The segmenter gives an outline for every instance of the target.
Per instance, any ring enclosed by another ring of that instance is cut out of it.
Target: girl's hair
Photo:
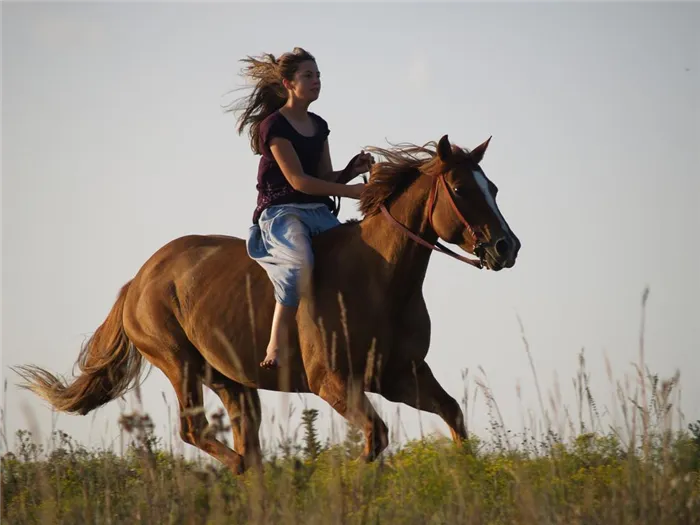
[[[288,93],[282,82],[283,78],[292,81],[300,65],[306,61],[315,61],[315,57],[300,47],[295,47],[293,51],[282,54],[279,58],[275,58],[273,54],[266,53],[258,58],[249,56],[240,61],[246,64],[241,73],[254,81],[253,89],[250,94],[232,103],[226,111],[243,111],[237,120],[237,132],[241,135],[247,126],[249,128],[250,146],[254,153],[260,154],[259,143],[259,127],[261,122],[271,114],[283,106],[287,101]]]

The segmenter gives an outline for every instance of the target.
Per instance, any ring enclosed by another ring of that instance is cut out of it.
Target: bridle
[[[478,235],[466,220],[458,208],[447,185],[444,174],[442,173],[436,176],[432,185],[428,203],[428,218],[431,228],[435,231],[432,218],[434,208],[437,198],[438,184],[442,185],[447,195],[452,208],[458,218],[475,241],[474,253],[480,259],[473,259],[456,253],[437,241],[433,244],[431,244],[410,230],[393,217],[383,202],[380,206],[381,211],[391,224],[405,233],[413,240],[419,244],[432,250],[440,252],[471,265],[479,269],[483,268],[483,259],[487,245],[482,239],[483,235]]]
[[[448,197],[451,207],[458,218],[475,241],[474,254],[480,259],[473,259],[456,253],[437,241],[433,245],[410,230],[391,215],[384,203],[380,204],[380,209],[391,225],[402,231],[418,244],[435,251],[442,253],[480,269],[483,268],[483,258],[485,254],[485,250],[489,245],[483,238],[481,230],[478,235],[459,210],[448,187],[444,174],[441,173],[434,178],[428,202],[428,217],[431,228],[435,231],[432,217],[435,204],[437,200],[438,186],[442,185]],[[352,158],[339,178],[339,182],[351,179],[350,171],[359,154]],[[332,212],[337,216],[340,209],[340,198]],[[367,177],[363,175],[364,182],[367,183]]]

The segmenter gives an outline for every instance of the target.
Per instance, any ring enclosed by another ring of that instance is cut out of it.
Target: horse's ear
[[[447,133],[438,141],[437,151],[439,158],[444,162],[448,161],[452,155],[452,149]]]
[[[486,141],[481,144],[471,151],[470,155],[472,159],[473,159],[475,163],[479,164],[483,158],[487,148],[492,136],[490,136]]]

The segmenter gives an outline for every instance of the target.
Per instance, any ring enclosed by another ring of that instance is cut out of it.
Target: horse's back
[[[246,301],[254,300],[259,305],[266,305],[267,299],[274,297],[272,286],[263,268],[247,254],[245,239],[235,236],[219,234],[187,234],[169,241],[152,254],[139,270],[133,281],[135,287],[176,287],[179,292],[189,295],[196,295],[199,302],[203,299],[202,294],[211,296],[215,288],[221,295],[236,296],[242,291],[247,291]],[[319,266],[327,266],[327,270],[319,273],[325,274],[329,271],[333,274],[339,270],[338,261],[346,258],[341,254],[349,233],[345,224],[311,239],[316,261],[316,273],[320,270]],[[328,276],[324,276],[324,285],[328,284]]]
[[[176,238],[169,241],[156,250],[143,264],[136,277],[145,275],[156,269],[162,271],[175,265],[181,268],[183,260],[192,264],[199,264],[201,257],[208,257],[215,253],[227,252],[236,257],[245,254],[245,241],[239,237],[217,234],[188,234]]]
[[[129,301],[144,304],[152,301],[165,305],[176,305],[172,312],[184,326],[199,307],[215,301],[239,300],[240,292],[246,289],[246,275],[261,280],[262,269],[248,257],[244,240],[235,236],[221,235],[189,234],[174,239],[163,245],[146,260],[132,280],[129,292]],[[216,308],[213,304],[208,308]]]

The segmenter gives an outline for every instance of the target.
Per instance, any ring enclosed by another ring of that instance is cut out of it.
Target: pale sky
[[[133,393],[86,416],[55,415],[31,394],[18,390],[9,366],[32,363],[62,374],[70,373],[82,342],[103,322],[121,288],[156,249],[173,238],[193,232],[246,236],[255,199],[256,158],[249,149],[247,138],[236,135],[234,117],[221,111],[240,82],[238,60],[248,54],[281,53],[300,45],[316,55],[323,79],[321,98],[310,108],[330,122],[333,163],[340,168],[365,145],[436,140],[445,132],[458,144],[472,148],[493,134],[482,168],[499,187],[499,207],[523,244],[516,267],[499,273],[482,272],[439,254],[432,255],[424,290],[434,327],[428,361],[440,383],[460,402],[464,393],[463,369],[469,369],[470,400],[482,366],[507,424],[516,433],[527,409],[541,419],[534,384],[516,316],[521,316],[544,395],[554,391],[557,376],[563,402],[574,415],[577,411],[573,386],[579,350],[585,349],[599,411],[612,410],[614,387],[606,376],[606,354],[616,380],[633,379],[638,356],[641,295],[650,286],[646,335],[647,367],[665,378],[681,370],[682,408],[688,421],[700,418],[698,228],[700,145],[700,5],[696,4],[318,4],[3,4],[2,15],[2,372],[8,388],[2,400],[11,447],[17,428],[38,428],[44,441],[54,425],[88,445],[118,444],[117,416],[135,406]],[[162,373],[154,368],[144,384],[144,405],[167,444],[178,425],[174,392]],[[396,422],[396,405],[371,396],[393,433],[401,440],[448,428],[439,418],[401,405],[401,425]],[[262,392],[265,440],[275,435],[271,417],[285,418],[287,402],[320,408],[322,432],[341,419],[318,397]],[[481,393],[467,415],[471,429],[485,437],[488,415]],[[342,218],[359,217],[354,201],[344,200]],[[207,411],[219,409],[219,399],[207,392]]]

